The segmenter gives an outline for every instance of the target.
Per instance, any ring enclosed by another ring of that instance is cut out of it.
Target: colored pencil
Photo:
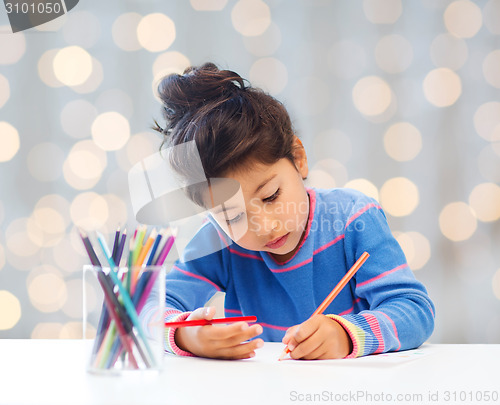
[[[148,280],[143,292],[138,301],[137,306],[137,311],[139,314],[142,310],[152,289],[153,289],[154,284],[160,272],[156,271],[152,271],[154,272],[148,272],[151,273]]]
[[[153,364],[155,363],[155,359],[153,355],[150,347],[148,343],[144,332],[142,328],[134,306],[129,294],[123,286],[123,285],[113,270],[116,266],[111,256],[108,248],[102,234],[98,233],[98,241],[100,244],[104,254],[110,266],[110,270],[109,274],[113,282],[118,288],[121,297],[126,310],[139,334],[145,346],[148,353]]]
[[[117,253],[119,245],[120,237],[120,226],[118,226],[117,231],[116,229],[114,240],[112,253],[112,257],[116,264],[117,262]]]
[[[127,335],[130,336],[138,350],[139,354],[143,360],[145,365],[150,366],[150,363],[147,356],[144,352],[133,330],[133,325],[131,320],[118,298],[113,293],[113,300],[117,309],[118,317],[124,328]],[[109,364],[109,358],[111,353],[109,351],[111,344],[115,339],[115,334],[117,327],[114,323],[110,323],[106,331],[101,338],[100,349],[98,348],[98,352],[95,362],[101,369],[107,364]],[[103,272],[101,272],[106,278],[109,285],[113,286],[113,284],[110,277]]]
[[[101,264],[91,244],[87,234],[83,231],[84,230],[79,229],[80,236],[83,242],[85,248],[90,259],[92,265],[100,267],[102,265]]]
[[[120,264],[124,248],[126,242],[127,234],[127,230],[125,229],[122,234],[117,253],[115,262],[119,267],[120,265]]]
[[[159,271],[147,271],[142,274],[141,278],[138,283],[133,300],[136,310],[139,315],[145,305],[147,300],[160,273]],[[119,347],[114,356],[114,359],[111,363],[112,366],[122,351],[123,351],[123,347]],[[145,286],[143,290],[141,286],[144,282]],[[117,342],[115,339],[115,343]]]
[[[134,252],[137,239],[137,228],[136,228],[133,236],[130,240],[129,245],[129,251],[128,260],[127,264],[128,270],[126,274],[126,287],[128,292],[130,293],[131,289],[131,270],[133,266],[133,252]]]
[[[142,247],[135,265],[139,267],[142,266],[146,257],[154,243],[158,234],[157,229],[153,229],[150,234],[145,243]]]
[[[163,229],[160,231],[161,239],[158,245],[152,261],[152,264],[156,265],[158,262],[158,258],[162,251],[167,241],[169,236],[171,235],[171,231],[170,228],[166,228],[168,229]]]
[[[157,260],[156,264],[161,265],[163,265],[166,258],[172,247],[175,241],[176,234],[175,229],[172,234],[167,240]]]
[[[257,318],[254,316],[244,316],[240,317],[236,317],[218,318],[210,320],[203,319],[197,320],[189,320],[173,322],[165,322],[165,327],[181,327],[198,326],[202,326],[216,324],[225,324],[243,321],[252,323],[257,321]]]
[[[103,302],[101,313],[97,329],[96,337],[94,341],[94,345],[92,351],[92,355],[94,359],[97,354],[100,347],[105,334],[105,329],[108,323],[109,317],[107,311],[105,302]],[[79,233],[92,265],[95,266],[100,267],[101,265],[99,260],[86,233],[82,230],[78,229]]]
[[[134,248],[132,263],[131,267],[129,269],[129,276],[131,280],[130,292],[133,294],[136,285],[140,270],[137,266],[139,258],[143,250],[143,242],[147,231],[147,227],[141,226],[138,230],[135,247]]]
[[[135,368],[137,365],[130,346],[128,337],[131,332],[131,327],[125,328],[122,324],[124,318],[127,314],[120,314],[121,305],[119,303],[113,291],[112,285],[102,271],[98,271],[97,274],[98,280],[103,289],[104,297],[103,307],[97,330],[97,334],[92,352],[94,358],[97,356],[103,340],[106,334],[104,331],[108,324],[109,314],[116,323],[120,337],[126,349],[130,353],[132,364]],[[100,263],[98,259],[87,235],[84,231],[79,230],[81,238],[93,265],[100,267]]]
[[[139,354],[146,367],[151,367],[156,361],[151,351],[138,317],[151,294],[159,275],[159,271],[149,271],[148,266],[162,266],[175,241],[175,232],[171,233],[169,228],[158,231],[154,228],[146,239],[147,227],[141,224],[130,239],[126,263],[128,270],[123,277],[119,277],[117,264],[120,264],[125,246],[127,235],[126,228],[121,234],[119,226],[114,235],[113,251],[111,253],[102,234],[97,231],[97,238],[105,258],[110,268],[109,272],[101,270],[101,264],[87,234],[80,229],[80,235],[92,265],[98,268],[96,274],[104,294],[102,309],[93,349],[91,362],[95,368],[112,368],[120,356],[124,362],[127,354],[131,368],[140,368],[137,359]],[[123,284],[130,285],[131,289],[125,288]],[[138,350],[136,354],[133,349],[134,344]],[[163,322],[157,323],[163,326]]]
[[[131,345],[131,339],[126,332],[122,322],[117,313],[113,303],[112,296],[115,297],[112,288],[100,277],[98,277],[102,287],[104,291],[104,296],[108,311],[118,330],[119,337],[122,344],[126,351],[128,352],[132,366],[137,369],[138,367],[137,363],[135,359]],[[102,276],[102,272],[98,272],[98,276]]]
[[[369,256],[368,252],[364,252],[349,270],[342,278],[320,305],[316,309],[311,316],[322,314],[331,303],[345,286],[364,263]],[[284,358],[290,351],[287,345],[282,353],[279,358],[280,361],[284,359]]]
[[[160,231],[157,235],[153,244],[147,257],[146,264],[146,266],[149,266],[153,264],[153,261],[157,250],[163,235],[162,231]]]
[[[136,309],[139,315],[139,311],[137,310],[139,301],[144,292],[144,290],[150,277],[153,272],[151,271],[143,271],[140,276],[136,285],[135,290],[131,296],[134,305]]]
[[[135,243],[132,260],[131,266],[135,266],[137,262],[137,259],[139,255],[143,245],[143,241],[147,230],[147,226],[139,226],[136,237]]]
[[[149,368],[151,364],[147,356],[137,338],[133,330],[133,324],[127,312],[122,304],[115,295],[113,299],[117,302],[116,306],[118,311],[119,318],[121,321],[127,334],[131,337],[133,342],[138,350],[139,354],[143,360],[144,364]],[[106,364],[109,364],[109,360],[111,344],[115,340],[116,326],[114,323],[110,323],[105,333],[104,332],[105,337],[101,339],[100,347],[97,354],[96,363],[99,368],[103,368]],[[114,285],[110,277],[103,272],[102,272],[108,279],[109,285]]]

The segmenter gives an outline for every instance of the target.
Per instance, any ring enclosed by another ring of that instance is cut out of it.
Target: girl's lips
[[[289,234],[288,232],[287,234],[272,241],[267,243],[265,246],[272,249],[277,249],[283,246],[286,242],[288,238]]]

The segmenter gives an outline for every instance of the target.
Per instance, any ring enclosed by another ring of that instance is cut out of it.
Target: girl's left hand
[[[290,357],[294,359],[305,359],[309,360],[316,359],[334,359],[343,358],[349,355],[352,351],[352,343],[350,337],[341,325],[334,320],[324,315],[315,315],[303,323],[294,326],[288,329],[282,340],[283,343],[287,345],[290,351]]]

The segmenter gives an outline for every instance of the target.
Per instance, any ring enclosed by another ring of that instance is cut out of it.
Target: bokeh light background
[[[318,0],[202,0],[152,1],[85,0],[64,17],[32,30],[11,34],[5,10],[0,10],[0,338],[81,338],[82,298],[82,265],[88,263],[74,226],[103,231],[109,240],[117,226],[135,228],[127,181],[128,170],[137,162],[157,151],[161,140],[149,127],[162,115],[153,90],[159,78],[170,72],[181,72],[186,66],[211,61],[236,71],[285,103],[308,153],[310,168],[309,186],[357,188],[379,200],[417,278],[425,283],[436,305],[437,322],[432,343],[500,343],[500,0],[469,1],[463,0],[372,0],[340,1]]]

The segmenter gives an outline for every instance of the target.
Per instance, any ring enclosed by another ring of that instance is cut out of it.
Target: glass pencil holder
[[[83,335],[87,352],[87,371],[96,374],[119,374],[137,371],[160,371],[162,367],[164,348],[165,271],[165,266],[121,267],[116,269],[86,265],[83,270]]]

